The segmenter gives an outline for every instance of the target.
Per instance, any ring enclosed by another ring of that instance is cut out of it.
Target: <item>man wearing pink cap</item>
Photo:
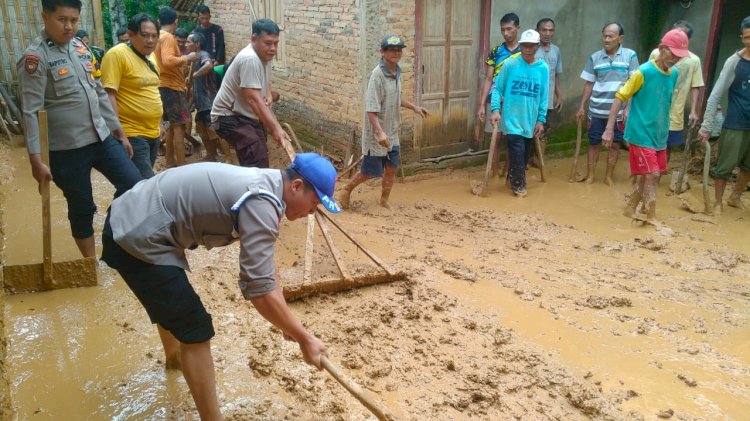
[[[689,55],[687,34],[678,29],[672,29],[660,41],[658,58],[641,65],[626,83],[616,94],[602,139],[604,145],[608,148],[612,145],[617,112],[625,101],[632,98],[629,117],[624,133],[624,137],[630,145],[629,151],[631,176],[641,176],[628,200],[624,215],[628,217],[635,217],[638,205],[642,204],[641,211],[646,214],[645,219],[650,222],[655,222],[655,213],[656,187],[661,173],[665,172],[667,168],[666,152],[670,121],[669,114],[673,93],[678,77],[678,70],[672,68],[680,59]]]

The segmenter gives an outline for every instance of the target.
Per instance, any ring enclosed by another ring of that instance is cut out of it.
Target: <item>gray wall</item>
[[[727,58],[732,54],[743,47],[740,37],[740,26],[741,22],[744,17],[750,16],[750,4],[745,0],[726,0],[725,11],[721,29],[721,37],[718,55],[717,67],[714,80],[717,78]]]
[[[527,29],[534,29],[538,20],[544,17],[550,17],[556,21],[556,31],[553,42],[559,46],[562,52],[563,70],[561,77],[561,91],[564,101],[563,114],[568,118],[578,110],[583,83],[579,76],[590,54],[601,48],[601,29],[607,21],[618,21],[623,25],[625,32],[623,46],[634,49],[639,53],[639,57],[643,55],[639,44],[640,36],[640,26],[639,1],[631,0],[624,1],[598,2],[582,0],[549,0],[545,2],[534,2],[527,0],[515,0],[505,1],[493,0],[491,14],[490,44],[491,48],[503,41],[500,32],[500,20],[503,15],[510,12],[516,13],[520,19],[520,32]]]

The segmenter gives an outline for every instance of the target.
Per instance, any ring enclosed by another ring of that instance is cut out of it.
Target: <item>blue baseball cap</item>
[[[340,206],[335,202],[333,198],[337,174],[335,169],[331,163],[325,158],[315,153],[298,153],[289,168],[296,170],[305,181],[313,186],[323,206],[331,213],[339,213],[341,210]]]

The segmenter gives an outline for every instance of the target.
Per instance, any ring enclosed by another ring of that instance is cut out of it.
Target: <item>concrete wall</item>
[[[721,28],[720,44],[718,54],[717,66],[714,80],[712,82],[717,78],[722,68],[724,63],[728,57],[743,47],[740,37],[740,26],[742,19],[750,15],[750,7],[747,0],[726,0],[724,17]]]
[[[504,14],[511,12],[516,13],[520,19],[520,32],[527,29],[535,29],[538,20],[545,17],[551,17],[556,23],[556,30],[553,42],[560,47],[563,61],[563,73],[560,80],[563,99],[563,118],[567,119],[574,115],[578,108],[583,84],[580,74],[588,58],[593,52],[602,48],[601,39],[601,29],[607,21],[618,21],[623,25],[625,32],[623,46],[636,50],[642,56],[639,40],[641,28],[639,16],[639,1],[626,1],[599,3],[595,6],[591,1],[579,0],[550,0],[546,2],[532,2],[525,0],[493,0],[490,34],[490,42],[491,48],[503,41],[500,32],[500,20]]]

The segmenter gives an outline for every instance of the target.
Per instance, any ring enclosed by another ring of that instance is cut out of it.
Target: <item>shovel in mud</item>
[[[579,119],[577,122],[576,145],[575,153],[573,163],[571,169],[568,182],[571,183],[580,182],[584,181],[586,177],[578,173],[577,166],[578,158],[580,153],[582,138],[582,131],[581,122]]]
[[[74,287],[97,286],[96,257],[89,257],[73,261],[52,263],[51,231],[50,192],[49,180],[41,185],[42,204],[43,252],[43,263],[37,264],[3,266],[4,289],[11,293],[40,291]],[[41,155],[42,161],[45,165],[49,165],[49,152],[46,110],[42,110],[38,114]]]
[[[494,158],[497,139],[497,125],[493,125],[493,129],[491,137],[491,140],[488,152],[488,157],[483,180],[481,182],[473,180],[471,182],[471,187],[472,193],[481,197],[486,197],[490,177],[492,169],[492,165]]]

